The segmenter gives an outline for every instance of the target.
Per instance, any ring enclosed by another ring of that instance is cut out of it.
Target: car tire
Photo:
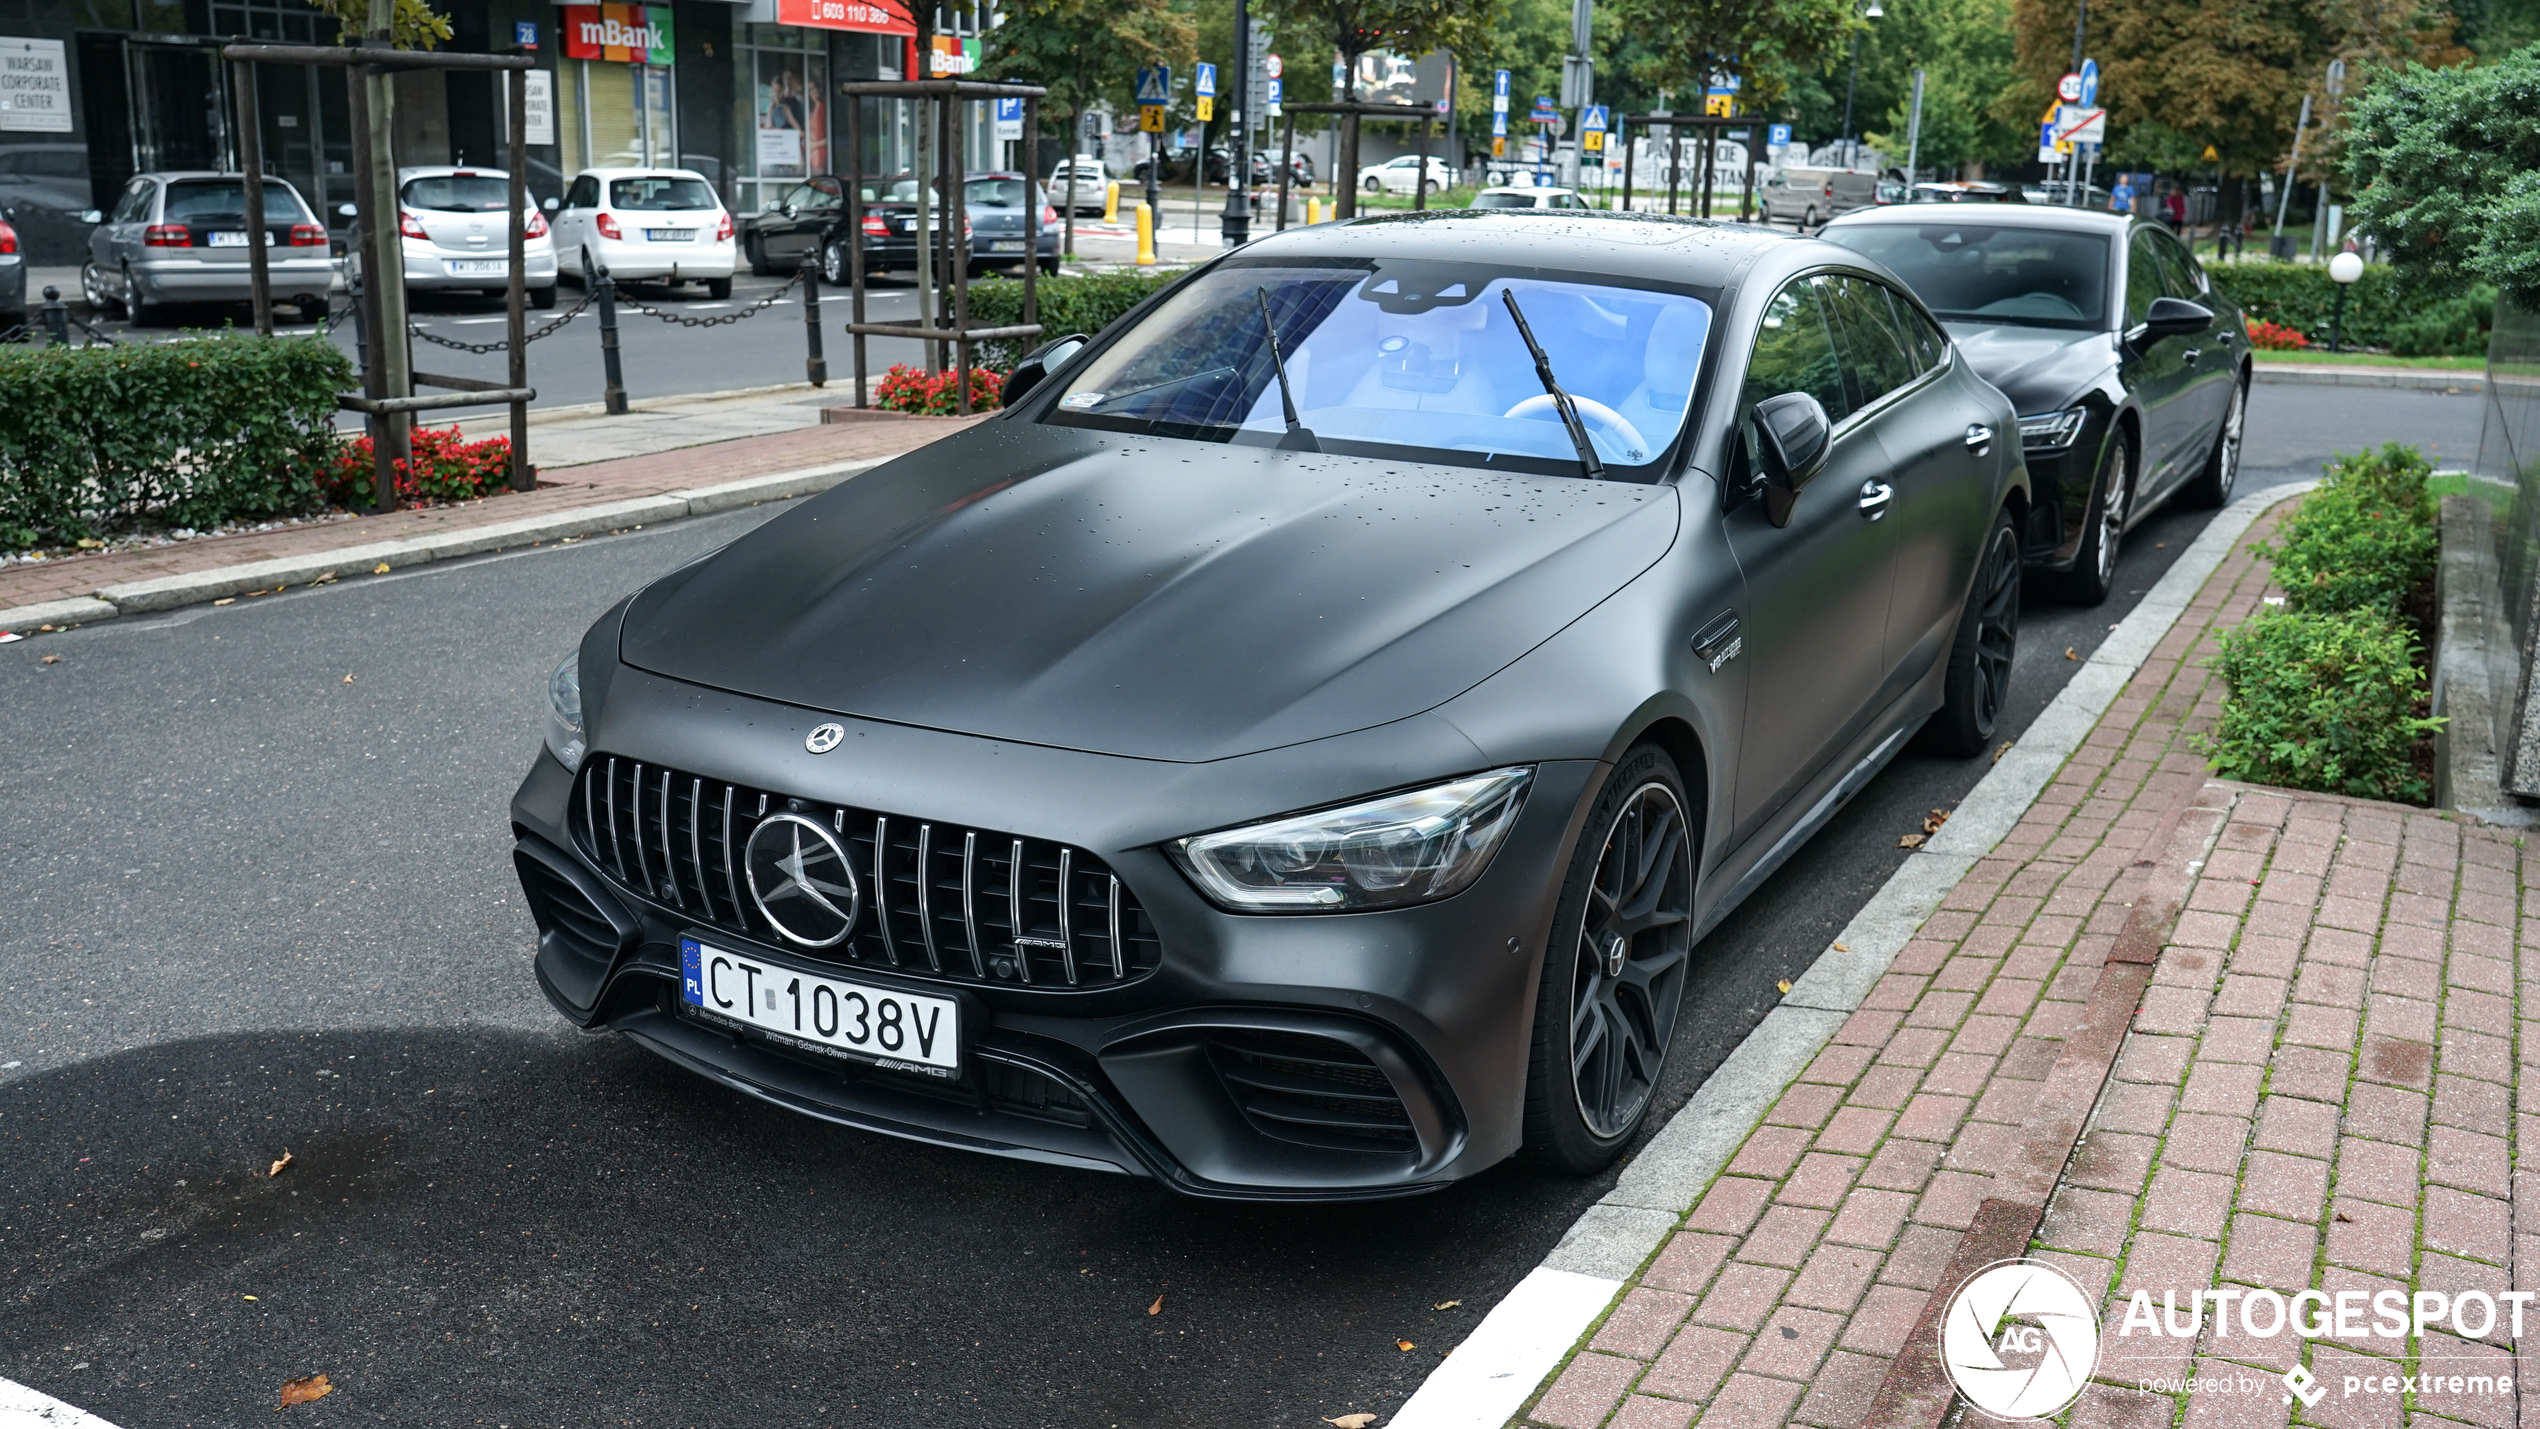
[[[553,309],[556,305],[559,291],[555,285],[551,284],[543,287],[527,288],[526,293],[527,300],[532,307],[543,310]]]
[[[160,325],[164,318],[164,305],[144,299],[138,284],[127,265],[123,270],[123,307],[129,324],[136,327]]]
[[[823,244],[821,251],[820,272],[821,280],[833,286],[847,286],[851,280],[849,254],[844,243],[832,240]],[[868,263],[867,274],[878,273],[881,269]]]
[[[93,261],[83,263],[81,270],[81,282],[82,294],[94,315],[103,318],[123,311],[120,301],[106,291]]]
[[[772,276],[776,270],[768,263],[761,241],[754,238],[744,245],[745,256],[751,273],[756,276]]]
[[[1061,266],[1060,260],[1054,257],[1040,260],[1041,271],[1044,275],[1056,277],[1060,272]]]
[[[1818,211],[1813,205],[1806,209],[1800,227],[1803,231],[1817,228],[1819,224],[1819,216]]]
[[[2091,493],[2082,539],[2072,567],[2064,579],[2064,596],[2068,603],[2086,608],[2101,605],[2111,592],[2132,496],[2130,445],[2127,432],[2121,425],[2111,434]]]
[[[1934,752],[1963,759],[1986,751],[2000,725],[2016,653],[2021,598],[2022,552],[2013,513],[2006,507],[1997,517],[1981,549],[1946,664],[1943,706],[1925,723],[1923,742]]]
[[[1569,862],[1541,974],[1524,1115],[1524,1158],[1541,1168],[1574,1175],[1592,1174],[1613,1163],[1639,1130],[1653,1104],[1681,1007],[1691,957],[1698,817],[1674,762],[1662,748],[1644,741],[1627,751],[1605,783]],[[1645,900],[1651,906],[1622,929],[1608,910]]]
[[[2248,380],[2244,377],[2236,380],[2222,424],[2205,466],[2180,492],[2181,504],[2194,509],[2215,509],[2227,504],[2233,493],[2242,452]]]
[[[293,305],[301,322],[314,325],[322,325],[331,317],[331,303],[328,299],[312,297],[297,302]]]
[[[1364,181],[1362,186],[1365,192],[1372,194],[1382,193],[1383,189],[1382,180],[1377,177],[1371,176]]]
[[[733,288],[733,278],[726,277],[703,280],[708,300],[719,301],[730,299]]]

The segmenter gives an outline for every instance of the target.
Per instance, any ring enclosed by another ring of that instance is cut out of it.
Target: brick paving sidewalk
[[[178,542],[167,545],[0,566],[0,610],[88,596],[103,588],[158,577],[484,526],[813,466],[898,455],[981,418],[899,422],[877,421],[815,426],[545,471],[538,490],[473,501]]]
[[[2215,635],[2258,610],[2268,572],[2252,553],[2287,507],[2255,522],[2014,831],[1961,881],[1815,1062],[1794,1082],[1522,1422],[1562,1429],[1866,1424],[1889,1372],[1910,1383],[1952,1258],[1983,1241],[1970,1227],[2004,1200],[2046,1209],[2028,1253],[2063,1265],[2103,1305],[2103,1366],[2070,1418],[2073,1425],[2285,1425],[2290,1409],[2281,1374],[2303,1341],[2117,1336],[2131,1291],[2177,1291],[2182,1325],[2195,1291],[2215,1285],[2337,1290],[2506,1288],[2516,1246],[2540,1256],[2540,1182],[2517,1225],[2507,1198],[2514,1117],[2517,848],[2510,835],[2394,806],[2209,783],[2191,737],[2212,726],[2222,692],[2207,666]],[[2426,1372],[2512,1374],[2502,1325],[2477,1344],[2329,1336],[2308,1351],[2327,1393],[2304,1423],[2516,1423],[2511,1398],[2455,1393],[2343,1396],[2345,1377]],[[2053,1199],[2019,1157],[2062,1055],[2086,1042],[2081,1022],[2139,899],[2153,917],[2183,896],[2175,929],[2151,928],[2149,986],[2119,1005],[2102,1044],[2116,1062]],[[2173,890],[2153,887],[2153,859],[2189,815],[2208,808],[2221,836]],[[2238,1367],[2237,1394],[2145,1393],[2125,1385]],[[1879,1415],[1905,1416],[1892,1384]]]

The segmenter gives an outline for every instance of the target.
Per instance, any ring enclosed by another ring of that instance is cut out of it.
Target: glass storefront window
[[[591,167],[673,166],[677,165],[671,66],[567,59],[557,65],[559,138],[567,174]]]
[[[775,204],[805,176],[830,172],[830,73],[826,32],[787,26],[750,24],[742,28],[742,71],[748,82],[736,95],[739,172],[738,201],[744,211],[762,210]]]

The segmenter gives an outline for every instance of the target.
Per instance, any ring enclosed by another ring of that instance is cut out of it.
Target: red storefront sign
[[[778,0],[777,8],[779,24],[883,34],[914,35],[917,28],[905,5],[891,0]]]

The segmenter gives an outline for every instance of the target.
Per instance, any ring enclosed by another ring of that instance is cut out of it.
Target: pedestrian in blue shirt
[[[2134,195],[2134,190],[2126,176],[2120,175],[2110,195],[2110,212],[2123,214],[2132,213]]]

